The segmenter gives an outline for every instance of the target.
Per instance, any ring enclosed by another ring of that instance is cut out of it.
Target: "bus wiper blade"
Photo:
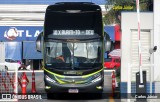
[[[75,67],[74,65],[74,69],[90,69],[94,67]]]

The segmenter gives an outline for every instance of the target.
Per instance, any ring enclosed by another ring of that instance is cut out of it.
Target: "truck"
[[[60,2],[53,5],[49,5],[46,9],[45,17],[44,22],[44,28],[43,33],[39,34],[37,38],[36,45],[37,51],[42,52],[43,56],[43,63],[44,77],[45,89],[47,93],[47,97],[50,98],[56,93],[102,93],[104,85],[104,52],[110,50],[111,42],[109,35],[104,34],[103,27],[102,14],[100,6],[93,3],[87,2]]]

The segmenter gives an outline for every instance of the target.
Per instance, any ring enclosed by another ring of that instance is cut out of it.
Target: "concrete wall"
[[[121,61],[121,82],[127,82],[128,78],[128,64],[132,63],[131,62],[131,57],[130,59],[131,54],[130,53],[131,45],[130,40],[131,42],[131,30],[136,30],[138,29],[137,24],[138,26],[137,16],[136,12],[122,12],[121,17],[122,15],[121,20],[121,31],[122,29],[121,45],[122,54]],[[149,12],[144,13],[144,12],[140,14],[140,25],[141,29],[145,30],[149,30],[151,33],[151,38],[153,35],[153,13]]]
[[[4,63],[5,61],[5,47],[4,42],[0,42],[0,63]]]
[[[5,66],[3,65],[5,61],[5,46],[4,42],[0,42],[0,71],[4,70],[5,68]]]
[[[10,26],[43,26],[44,22],[45,11],[48,5],[41,4],[33,5],[29,4],[31,5],[23,4],[7,4],[5,5],[0,3],[0,26],[7,26],[5,25]],[[105,5],[100,5],[100,6],[102,10],[102,14],[106,13]],[[18,0],[21,1],[23,2],[23,0]],[[37,2],[38,4],[38,0],[36,0]],[[46,0],[42,0],[40,1],[44,1]]]
[[[154,77],[155,81],[160,81],[160,72],[159,74],[160,70],[160,0],[154,0],[154,45],[158,46],[157,47],[157,50],[154,54],[154,62],[155,66],[154,71]]]

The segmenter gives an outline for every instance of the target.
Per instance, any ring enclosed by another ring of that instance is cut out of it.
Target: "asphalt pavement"
[[[44,89],[43,72],[44,71],[39,71],[35,72],[35,76],[36,90],[36,94],[32,94],[32,71],[26,72],[27,77],[29,81],[28,85],[27,86],[27,94],[30,99],[18,100],[18,102],[134,102],[137,100],[133,99],[117,99],[120,97],[114,96],[113,97],[112,90],[112,80],[111,76],[112,72],[111,70],[108,70],[104,72],[104,90],[101,98],[100,98],[93,94],[58,94],[52,99],[47,99],[47,95]],[[160,100],[158,99],[148,99],[147,102],[159,102]],[[23,92],[21,90],[20,84],[18,87],[18,93],[19,93]],[[20,77],[22,73],[23,72],[19,72],[18,76]],[[2,102],[4,102],[3,99]],[[10,102],[12,102],[11,100]],[[34,98],[36,99],[33,99]]]
[[[44,89],[43,74],[42,70],[41,72],[35,72],[35,76],[36,88],[37,96],[29,96],[32,97],[37,97],[37,99],[23,100],[19,100],[19,102],[114,102],[114,100],[111,93],[112,93],[112,86],[111,81],[112,83],[111,73],[112,73],[111,71],[107,72],[105,70],[104,81],[104,89],[102,97],[100,98],[93,94],[61,94],[57,95],[52,99],[47,99],[47,97],[46,93]],[[27,93],[31,94],[32,92],[32,72],[26,72],[27,77],[29,81],[28,85],[27,86]],[[21,92],[21,88],[19,85],[18,90],[18,92],[21,93],[22,91]],[[21,72],[20,71],[18,75],[19,77],[21,76]],[[117,102],[119,101],[118,99]]]

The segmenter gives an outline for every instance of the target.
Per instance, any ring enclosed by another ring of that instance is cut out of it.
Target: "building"
[[[139,42],[138,35],[138,28],[137,13],[135,12],[122,12],[121,15],[122,17],[121,22],[122,20],[121,27],[122,32],[121,41],[121,93],[127,93],[128,91],[127,89],[130,87],[131,87],[130,93],[134,93],[136,92],[135,86],[136,80],[136,72],[139,72],[139,63],[138,44],[138,40]],[[151,12],[143,12],[141,13],[140,14],[140,18],[141,24],[140,22],[141,34],[141,43],[142,67],[143,65],[142,70],[146,70],[147,72],[147,91],[149,94],[150,90],[150,82],[151,78],[150,75],[154,75],[151,73],[151,64],[153,64],[155,63],[153,57],[154,56],[149,53],[149,49],[153,47],[155,45],[154,42],[153,37],[154,39],[153,26],[153,13]],[[132,82],[132,86],[127,86],[129,82]],[[152,91],[154,91],[153,89]]]
[[[160,93],[160,73],[159,75],[160,70],[160,66],[159,62],[160,58],[160,19],[160,1],[158,0],[154,0],[154,12],[141,12],[140,15],[140,26],[141,30],[140,34],[141,40],[141,52],[142,58],[141,56],[142,64],[142,70],[146,70],[147,71],[146,75],[147,83],[146,85],[147,89],[147,93]],[[121,41],[121,49],[122,53],[121,62],[121,93],[126,93],[128,92],[135,93],[135,90],[136,72],[139,72],[139,67],[138,48],[138,35],[137,31],[138,27],[137,15],[136,12],[123,12],[121,13],[122,17],[121,22],[122,20],[121,27],[122,32]],[[157,49],[154,53],[150,53],[150,50],[154,48],[157,45]]]
[[[154,26],[153,24],[154,28],[154,32],[153,30],[154,34],[154,45],[158,46],[157,47],[157,50],[155,54],[154,52],[154,59],[153,57],[154,61],[154,74],[155,88],[155,93],[160,93],[160,73],[159,75],[160,65],[159,63],[160,59],[160,5],[159,7],[160,3],[160,0],[154,0]]]
[[[146,85],[147,89],[147,93],[158,93],[160,92],[159,87],[160,75],[159,73],[160,69],[160,65],[158,61],[160,60],[160,48],[159,50],[160,44],[160,37],[159,33],[160,29],[159,25],[160,25],[159,19],[160,15],[159,16],[160,10],[158,4],[160,4],[160,2],[157,0],[157,2],[154,8],[154,13],[150,12],[144,12],[140,13],[140,18],[141,24],[140,22],[141,34],[141,51],[142,59],[141,57],[142,63],[142,70],[144,70],[147,72],[146,75],[147,83]],[[138,47],[138,41],[137,24],[138,26],[137,18],[137,14],[134,12],[123,12],[122,15],[122,26],[121,24],[122,30],[121,49],[122,50],[121,65],[121,93],[127,93],[129,88],[131,93],[135,93],[136,92],[135,88],[136,76],[136,72],[139,72],[139,66]],[[155,45],[156,47],[157,45],[157,51],[153,53],[150,53],[150,49],[153,49]],[[129,84],[127,83],[132,82],[130,87]]]
[[[41,61],[42,57],[41,53],[40,53],[36,51],[35,42],[36,38],[41,31],[43,30],[44,16],[46,7],[50,4],[53,4],[57,2],[92,2],[100,5],[102,9],[103,12],[105,12],[105,8],[104,3],[105,5],[105,0],[58,0],[30,0],[32,1],[24,0],[6,0],[4,1],[0,1],[0,40],[1,42],[5,42],[5,59],[6,59],[10,61],[10,59],[18,61],[19,60],[21,60],[25,65],[31,64],[32,68],[36,69],[40,69],[41,67]]]

